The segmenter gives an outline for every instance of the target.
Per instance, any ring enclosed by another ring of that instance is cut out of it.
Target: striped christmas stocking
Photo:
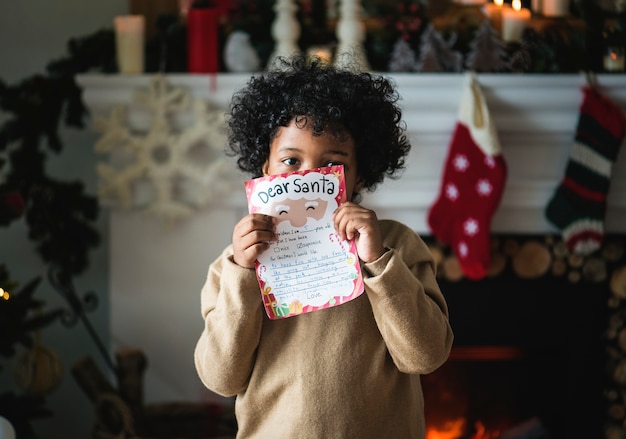
[[[604,236],[604,219],[606,208],[606,198],[609,190],[612,167],[624,138],[626,131],[626,118],[620,108],[594,88],[586,86],[582,88],[584,96],[580,109],[575,140],[566,167],[565,174],[545,210],[545,215],[550,222],[561,230],[563,239],[570,251],[584,255],[591,254],[601,246]]]

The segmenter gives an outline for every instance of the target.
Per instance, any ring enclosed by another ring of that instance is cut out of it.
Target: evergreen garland
[[[82,129],[88,112],[82,101],[81,90],[75,81],[75,75],[95,69],[106,72],[116,71],[114,36],[112,31],[101,31],[83,39],[72,39],[68,44],[69,55],[65,58],[51,62],[47,67],[47,75],[38,74],[24,80],[14,86],[8,86],[0,79],[0,108],[5,112],[13,115],[0,128],[0,151],[7,160],[0,163],[0,171],[9,167],[0,184],[0,224],[7,225],[23,216],[28,226],[30,240],[34,242],[38,253],[45,263],[56,268],[67,278],[84,272],[88,265],[88,251],[99,244],[99,235],[94,225],[99,213],[97,198],[86,193],[82,182],[67,182],[50,177],[45,167],[45,162],[49,154],[60,154],[64,148],[59,133],[60,126]]]

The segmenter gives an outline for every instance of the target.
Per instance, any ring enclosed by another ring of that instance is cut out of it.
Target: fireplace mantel
[[[575,132],[582,95],[580,88],[586,81],[585,74],[479,74],[478,78],[493,116],[509,171],[504,194],[492,226],[494,232],[514,232],[527,233],[555,231],[543,216],[544,208],[562,177]],[[404,221],[423,234],[429,232],[424,218],[439,189],[442,169],[454,126],[463,83],[461,74],[439,74],[387,74],[397,83],[402,99],[401,103],[413,148],[408,160],[408,166],[400,179],[386,182],[371,194],[365,194],[364,203],[385,215]],[[152,76],[82,75],[77,78],[84,90],[83,96],[92,112],[106,112],[114,105],[128,103],[136,87],[145,87]],[[195,97],[208,100],[225,109],[233,92],[246,84],[250,74],[189,75],[173,74],[166,77],[170,84],[189,88]],[[613,170],[605,225],[608,232],[626,232],[626,153],[622,151]],[[626,110],[626,75],[597,75],[597,82],[606,95]],[[231,207],[245,207],[245,198],[234,192],[226,201]]]
[[[231,194],[173,227],[137,211],[109,210],[109,299],[112,348],[131,345],[139,347],[146,353],[150,364],[145,377],[146,402],[216,398],[202,386],[194,369],[192,353],[202,326],[199,308],[199,292],[210,264],[230,241],[234,224],[247,212],[242,178],[235,186]],[[492,233],[557,233],[544,218],[544,208],[563,175],[566,163],[573,141],[582,95],[580,89],[586,82],[585,75],[548,75],[482,74],[477,76],[494,118],[509,171],[503,198],[492,224]],[[405,119],[413,146],[404,174],[397,180],[387,181],[375,192],[364,197],[363,203],[376,210],[379,216],[398,219],[423,234],[429,233],[425,220],[427,211],[438,193],[443,165],[455,123],[463,83],[461,74],[393,74],[401,95]],[[135,89],[149,85],[152,76],[90,75],[77,77],[85,101],[93,114],[107,114],[114,105],[130,104]],[[202,75],[168,75],[166,79],[173,85],[189,87],[195,97],[208,100],[225,109],[233,92],[245,85],[250,75],[220,74],[213,77]],[[626,233],[626,152],[623,148],[614,167],[606,217],[606,231]],[[626,75],[601,75],[596,79],[607,95],[626,110]]]

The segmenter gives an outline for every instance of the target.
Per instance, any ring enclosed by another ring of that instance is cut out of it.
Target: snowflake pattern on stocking
[[[99,179],[99,199],[105,205],[127,209],[138,208],[150,215],[171,221],[187,218],[195,211],[217,199],[231,188],[234,165],[223,152],[226,143],[224,111],[212,106],[209,102],[192,98],[187,88],[170,86],[163,76],[155,76],[151,81],[147,89],[136,89],[131,104],[114,106],[108,117],[94,116],[94,128],[103,134],[94,146],[97,153],[108,154],[108,161],[97,165],[96,169]],[[135,121],[149,121],[140,128],[135,127],[141,123],[129,124],[131,119]]]
[[[454,159],[453,162],[454,169],[460,172],[463,172],[467,170],[469,166],[469,161],[465,155],[461,154],[457,154]]]
[[[487,179],[479,179],[476,186],[476,190],[479,195],[484,196],[489,196],[493,191],[493,187],[489,180]]]
[[[474,218],[470,217],[464,222],[463,229],[465,234],[469,236],[473,236],[477,234],[480,230],[479,224],[477,220]]]
[[[446,185],[445,194],[448,199],[452,201],[453,201],[457,200],[460,194],[460,192],[456,185],[452,183],[450,183]]]

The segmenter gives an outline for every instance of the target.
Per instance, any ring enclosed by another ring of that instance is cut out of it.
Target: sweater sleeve
[[[449,321],[447,305],[436,280],[436,271],[434,259],[427,246],[415,232],[402,224],[390,221],[382,221],[381,226],[387,251],[377,260],[363,266],[365,289],[372,306],[375,319],[390,354],[399,370],[406,373],[424,374],[432,372],[447,360],[452,346],[453,334]]]
[[[205,324],[204,328],[196,345],[194,356],[195,366],[201,380],[209,389],[223,396],[233,396],[246,387],[254,362],[262,325],[263,313],[258,284],[254,270],[240,267],[232,260],[232,250],[230,245],[209,268],[206,281],[201,291],[201,311]]]

